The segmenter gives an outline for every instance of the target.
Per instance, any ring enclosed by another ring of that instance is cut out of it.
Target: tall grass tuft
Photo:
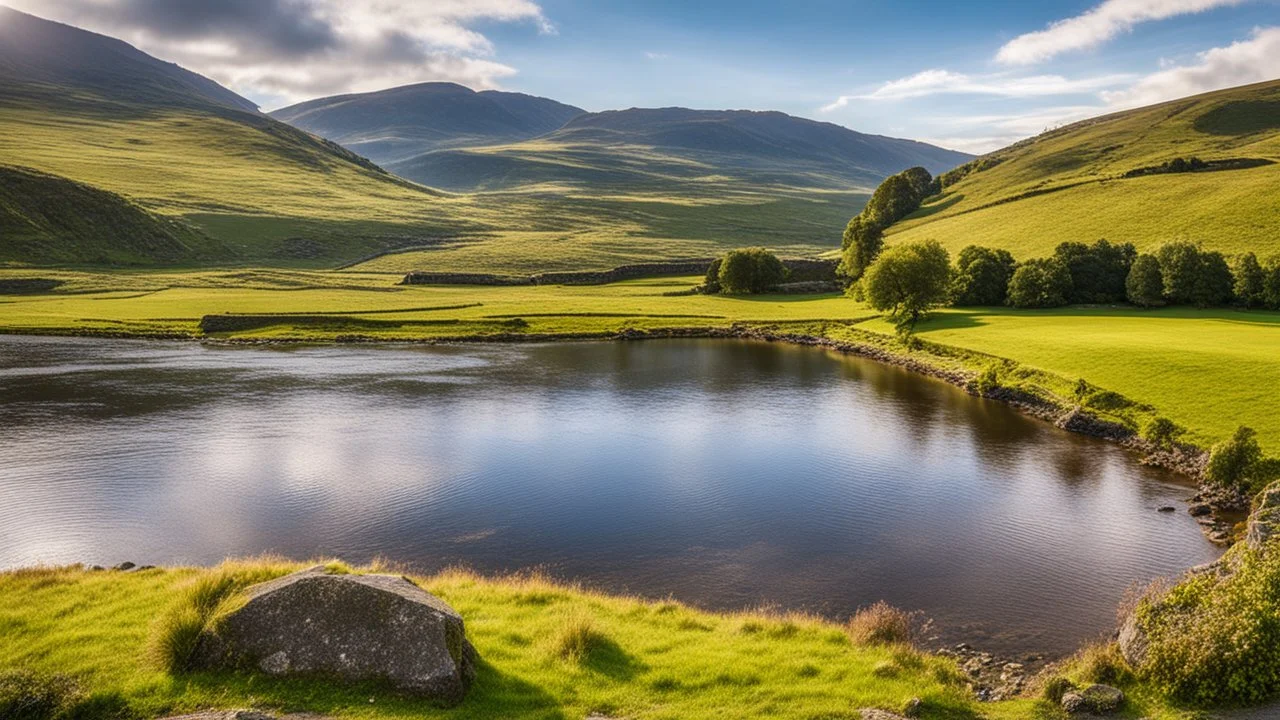
[[[565,617],[552,637],[552,650],[557,657],[573,663],[580,663],[587,659],[593,651],[608,644],[608,637],[597,628],[591,615],[584,612],[576,612]]]
[[[857,645],[885,646],[896,645],[910,645],[915,639],[916,614],[907,612],[892,606],[883,601],[879,601],[870,606],[859,610],[850,618],[846,628],[850,640]]]

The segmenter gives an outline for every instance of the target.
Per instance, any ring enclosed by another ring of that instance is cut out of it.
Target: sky
[[[504,89],[544,96],[594,111],[632,107],[777,110],[866,132],[917,139],[968,152],[986,152],[1071,121],[1224,87],[1280,78],[1280,0],[993,0],[989,2],[928,2],[924,0],[452,0],[0,0],[17,9],[118,37],[154,55],[211,77],[270,110],[305,99],[427,81],[453,81],[478,89]]]

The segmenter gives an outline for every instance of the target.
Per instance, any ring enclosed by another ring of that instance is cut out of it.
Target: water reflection
[[[460,562],[491,572],[535,567],[600,587],[730,609],[769,603],[841,616],[878,599],[931,614],[948,637],[977,640],[996,650],[1063,652],[1111,626],[1115,605],[1129,585],[1215,557],[1186,514],[1158,514],[1157,506],[1177,503],[1188,489],[1106,443],[1066,434],[946,385],[885,366],[806,348],[739,342],[681,341],[510,346],[247,349],[186,344],[0,338],[0,566],[42,562],[214,562],[226,556],[274,551],[297,557],[338,555],[357,563],[382,554],[428,571]]]

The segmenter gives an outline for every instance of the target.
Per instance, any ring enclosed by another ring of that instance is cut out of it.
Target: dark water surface
[[[948,640],[965,639],[997,652],[1064,652],[1108,630],[1127,586],[1217,557],[1186,513],[1157,513],[1190,493],[1175,477],[1137,465],[1125,450],[1065,433],[943,384],[878,364],[810,349],[744,342],[706,341],[443,347],[228,348],[179,343],[0,337],[0,567],[39,563],[214,563],[227,556],[275,552],[294,557],[337,556],[358,563],[380,555],[429,571],[460,562],[488,572],[533,568],[609,590],[677,598],[706,608],[731,609],[770,604],[840,616],[879,599],[928,614]]]

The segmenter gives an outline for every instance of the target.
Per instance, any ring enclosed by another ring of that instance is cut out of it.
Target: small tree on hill
[[[1015,260],[1008,251],[967,245],[958,255],[951,291],[952,304],[959,306],[992,306],[1003,305],[1007,299],[1008,285],[1016,266]]]
[[[722,262],[722,258],[716,258],[711,262],[705,275],[702,288],[702,292],[706,294],[715,294],[720,292],[721,288],[719,280],[719,273]]]
[[[1234,288],[1234,293],[1238,302],[1246,308],[1254,308],[1263,306],[1265,299],[1265,273],[1255,254],[1248,252],[1238,258],[1234,272],[1235,277]]]
[[[930,240],[892,247],[884,252],[867,270],[861,282],[866,300],[873,308],[886,313],[901,335],[909,336],[920,319],[931,310],[947,302],[951,273],[949,253],[936,241]]]
[[[1155,256],[1143,254],[1139,256],[1134,260],[1126,281],[1126,294],[1129,302],[1140,307],[1157,307],[1164,304],[1164,282],[1159,263]]]
[[[1040,258],[1027,261],[1018,266],[1009,282],[1008,303],[1017,308],[1046,308],[1065,306],[1072,289],[1071,275],[1066,265],[1058,258]]]
[[[784,281],[788,270],[776,256],[762,248],[749,248],[730,251],[721,261],[718,276],[719,285],[724,293],[735,294],[762,293]]]
[[[1209,461],[1205,470],[1205,478],[1214,485],[1243,489],[1247,489],[1258,465],[1262,458],[1261,449],[1256,439],[1256,432],[1249,427],[1240,426],[1231,437],[1211,447]]]
[[[839,274],[853,281],[860,279],[865,271],[877,257],[883,248],[883,230],[860,215],[851,219],[845,230],[842,241],[842,255],[838,270]]]

